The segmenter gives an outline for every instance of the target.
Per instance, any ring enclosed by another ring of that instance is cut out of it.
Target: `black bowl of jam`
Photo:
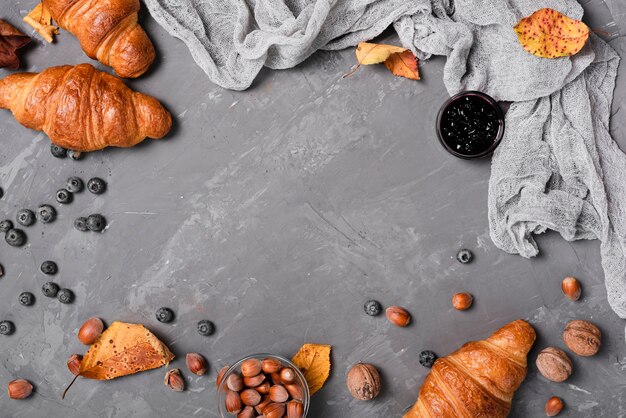
[[[480,158],[491,154],[499,144],[504,132],[504,115],[498,103],[491,97],[481,92],[475,91],[464,91],[452,97],[444,103],[439,112],[437,119],[437,133],[441,143],[447,151],[459,158],[468,159]]]

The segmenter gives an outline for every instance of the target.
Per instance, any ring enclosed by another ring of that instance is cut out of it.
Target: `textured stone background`
[[[272,352],[291,356],[303,342],[328,343],[334,346],[332,377],[314,398],[310,417],[398,417],[413,401],[427,370],[418,364],[418,353],[426,348],[445,355],[470,339],[482,338],[511,319],[526,318],[534,324],[540,336],[531,355],[529,376],[516,396],[513,417],[543,416],[544,401],[552,394],[563,397],[571,417],[614,417],[626,415],[626,357],[623,322],[608,307],[597,242],[568,243],[551,233],[539,238],[542,255],[530,261],[495,249],[488,235],[486,203],[490,161],[468,162],[449,157],[436,141],[433,124],[439,106],[447,96],[442,84],[443,59],[436,59],[422,64],[423,81],[418,83],[390,76],[384,67],[363,68],[347,79],[340,78],[354,63],[353,51],[317,54],[292,71],[264,71],[251,90],[241,93],[226,91],[210,83],[181,42],[169,36],[146,15],[142,19],[158,50],[159,60],[148,75],[129,84],[162,100],[176,117],[175,130],[165,141],[146,143],[131,150],[109,150],[91,154],[80,162],[53,159],[46,136],[21,127],[7,111],[0,111],[0,185],[7,195],[0,202],[0,217],[13,218],[17,209],[54,201],[54,193],[71,175],[104,177],[110,189],[99,198],[82,192],[70,206],[59,207],[59,218],[53,225],[28,227],[29,245],[19,250],[0,243],[0,260],[7,273],[0,281],[0,318],[15,321],[17,333],[0,339],[0,384],[21,376],[35,383],[37,394],[25,402],[8,401],[5,389],[0,390],[0,417],[216,417],[215,370],[252,352]],[[189,390],[173,394],[162,385],[163,369],[107,382],[81,380],[62,402],[59,396],[71,377],[64,363],[71,353],[85,351],[74,336],[83,320],[94,314],[104,319],[146,323],[180,356],[172,366],[184,368],[184,353],[194,350],[207,356],[212,366],[207,377],[186,376]],[[538,375],[533,361],[538,351],[548,345],[562,346],[559,333],[571,318],[590,319],[600,325],[604,334],[602,351],[595,358],[574,358],[575,373],[565,384],[550,383]],[[39,41],[25,54],[25,68],[36,72],[48,66],[88,61],[71,35],[63,32],[54,46]],[[345,370],[357,361],[372,362],[383,372],[384,392],[369,404],[352,400],[344,387]],[[76,291],[76,303],[66,306],[40,296],[45,278],[37,269],[44,259],[55,259],[61,268],[56,281]],[[382,318],[369,318],[361,309],[368,298],[408,307],[415,321],[406,329],[393,328]],[[622,148],[626,147],[625,99],[626,86],[623,70],[616,91],[612,132]],[[110,228],[102,235],[80,233],[71,227],[74,217],[101,211],[109,220]],[[33,0],[3,2],[1,16],[27,31],[20,18],[37,3]],[[560,280],[571,273],[584,283],[584,297],[578,304],[561,297]],[[475,306],[464,314],[450,307],[451,293],[465,289],[477,296]],[[205,339],[194,331],[197,320],[210,317],[218,327],[217,335]],[[169,306],[178,314],[174,324],[158,324],[153,315],[159,306]],[[453,260],[460,247],[472,248],[477,259],[466,267]],[[626,10],[623,0],[612,0],[611,6],[624,34]],[[28,289],[39,297],[34,307],[19,306],[16,295]],[[611,44],[626,57],[626,42],[619,38]]]

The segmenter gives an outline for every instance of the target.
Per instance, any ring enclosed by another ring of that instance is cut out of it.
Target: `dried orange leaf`
[[[518,39],[524,49],[530,53],[539,57],[548,58],[554,58],[574,55],[582,49],[588,38],[590,31],[587,25],[580,21],[572,19],[552,9],[544,8],[523,19],[515,26],[515,30],[518,35]]]
[[[52,18],[50,13],[43,3],[39,3],[28,15],[23,18],[23,20],[35,29],[47,42],[52,43],[54,39],[53,35],[59,33],[58,27],[52,25]]]
[[[292,359],[293,363],[302,371],[309,387],[310,393],[312,395],[321,389],[329,376],[331,366],[330,359],[331,345],[304,344],[296,355]]]
[[[405,50],[404,52],[391,54],[388,59],[384,63],[385,65],[394,75],[416,80],[420,79],[417,59],[410,50]]]
[[[358,44],[356,51],[356,56],[359,64],[363,65],[378,64],[384,62],[393,54],[407,51],[407,49],[391,45],[369,43],[363,42]]]
[[[30,38],[7,22],[0,19],[0,68],[5,67],[14,70],[19,68],[20,62],[16,51],[30,42]]]

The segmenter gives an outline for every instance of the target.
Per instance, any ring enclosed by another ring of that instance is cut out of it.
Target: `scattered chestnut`
[[[184,381],[182,377],[179,369],[172,369],[166,373],[164,380],[164,384],[174,391],[178,392],[182,392],[184,389]]]
[[[104,325],[101,319],[95,317],[91,317],[83,323],[78,332],[77,338],[81,343],[85,345],[89,345],[93,344],[102,333],[104,329]]]
[[[284,367],[280,372],[280,380],[284,383],[286,384],[295,382],[294,381],[296,376],[294,370],[288,367]]]
[[[469,309],[473,303],[473,297],[470,293],[465,292],[461,293],[455,293],[452,298],[452,304],[455,309],[462,311]]]
[[[31,383],[24,379],[18,379],[11,381],[8,385],[8,395],[10,399],[19,400],[27,398],[32,394],[33,387]]]
[[[246,360],[241,364],[241,372],[244,377],[250,377],[257,376],[262,370],[262,365],[261,361],[255,358],[250,359]]]
[[[386,315],[388,320],[395,325],[399,327],[406,327],[410,323],[411,317],[407,310],[401,307],[397,306],[392,306],[386,309]]]
[[[548,417],[553,417],[558,415],[562,410],[564,406],[563,400],[555,396],[549,399],[546,404],[545,408],[545,412]]]
[[[562,284],[562,290],[565,296],[571,300],[576,302],[580,298],[582,289],[580,284],[578,280],[574,277],[568,276],[563,279]]]
[[[207,362],[205,358],[201,355],[197,353],[188,353],[186,356],[186,365],[189,371],[197,375],[205,375],[207,367]]]
[[[83,356],[76,354],[72,354],[74,355],[71,355],[67,362],[67,366],[71,373],[77,376],[80,372],[80,367]]]

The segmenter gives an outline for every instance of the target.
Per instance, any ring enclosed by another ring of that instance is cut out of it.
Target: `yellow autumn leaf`
[[[52,25],[52,18],[50,13],[46,7],[44,7],[43,3],[39,3],[28,15],[23,18],[23,20],[36,30],[47,42],[52,43],[54,39],[52,35],[60,33],[58,27]]]
[[[330,359],[331,345],[304,344],[293,358],[292,361],[301,371],[304,375],[309,387],[310,394],[312,395],[321,389],[329,376],[331,365]]]
[[[378,44],[362,42],[358,44],[356,51],[357,62],[362,65],[378,64],[384,62],[393,54],[407,51],[407,49],[396,46],[383,44]]]
[[[524,49],[530,53],[539,57],[548,58],[554,58],[574,55],[582,49],[588,39],[590,31],[587,25],[580,21],[572,19],[562,14],[555,10],[547,8],[542,8],[531,15],[522,19],[514,28],[518,36],[518,39]]]

